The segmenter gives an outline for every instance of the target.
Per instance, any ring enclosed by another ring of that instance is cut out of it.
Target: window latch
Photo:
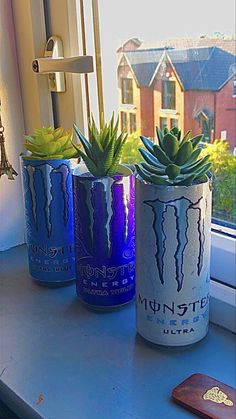
[[[35,73],[44,74],[48,74],[49,90],[53,92],[65,92],[65,72],[74,73],[90,73],[94,71],[93,66],[93,56],[81,56],[65,58],[63,55],[63,46],[61,38],[57,36],[51,36],[47,41],[43,58],[36,58],[32,63],[32,68]]]

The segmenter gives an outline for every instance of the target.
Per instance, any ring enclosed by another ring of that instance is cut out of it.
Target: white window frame
[[[211,283],[210,292],[211,296],[210,315],[210,320],[214,323],[224,327],[233,332],[236,333],[236,232],[233,230],[223,226],[212,223],[211,240]]]
[[[52,108],[51,97],[48,91],[46,75],[34,75],[29,64],[34,58],[42,56],[46,40],[46,29],[43,0],[12,0],[15,24],[22,95],[26,131],[31,132],[36,126],[52,124]],[[211,321],[236,332],[235,320],[236,316],[236,290],[232,288],[232,282],[235,277],[235,247],[236,239],[224,236],[221,226],[217,226],[219,231],[212,231],[212,253],[211,276],[217,280],[229,282],[231,286],[224,285],[211,279]],[[47,0],[48,6],[53,17],[51,21],[51,34],[59,35],[63,40],[65,47],[66,56],[78,55],[78,24],[76,20],[77,0],[60,0],[60,7],[58,7],[58,0]],[[84,123],[82,92],[80,79],[80,75],[67,75],[68,79],[67,85],[68,87],[67,96],[58,98],[59,122],[66,126],[73,116],[74,121],[82,127]],[[220,262],[224,261],[223,270]],[[68,102],[69,95],[73,100]]]
[[[31,63],[36,58],[40,58],[44,56],[44,51],[48,37],[55,34],[63,40],[64,57],[78,56],[79,52],[77,14],[77,5],[75,0],[32,0],[12,0],[12,4],[15,28],[19,69],[25,125],[25,129],[27,133],[32,132],[36,127],[43,126],[54,125],[52,101],[51,93],[48,88],[48,76],[43,74],[37,74],[33,73]],[[55,100],[56,106],[56,117],[58,124],[62,126],[66,129],[70,128],[75,121],[83,130],[84,124],[84,120],[81,89],[81,76],[78,74],[73,74],[65,73],[66,83],[66,92],[60,93],[56,93]],[[45,20],[45,9],[49,15]]]

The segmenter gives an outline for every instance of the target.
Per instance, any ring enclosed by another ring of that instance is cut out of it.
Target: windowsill
[[[172,115],[176,115],[177,114],[177,110],[169,109],[160,109],[160,113],[163,113]]]
[[[128,111],[131,110],[135,110],[136,108],[137,107],[133,104],[120,104],[119,106],[120,110],[124,110]]]
[[[235,386],[235,339],[232,333],[211,324],[208,336],[198,344],[182,349],[159,349],[149,345],[136,335],[135,326],[135,309],[134,304],[127,306],[121,310],[109,313],[96,313],[90,312],[80,304],[75,294],[74,286],[56,289],[50,289],[37,286],[29,279],[27,271],[27,258],[25,245],[1,254],[1,307],[4,307],[1,329],[2,344],[0,354],[0,397],[18,416],[35,418],[50,417],[60,419],[67,417],[74,419],[78,418],[78,412],[85,419],[108,417],[115,419],[134,416],[139,419],[156,418],[157,410],[160,417],[181,419],[194,417],[191,413],[171,402],[170,397],[172,389],[178,384],[193,373],[201,373],[209,375],[231,386]],[[37,401],[41,393],[43,401]]]

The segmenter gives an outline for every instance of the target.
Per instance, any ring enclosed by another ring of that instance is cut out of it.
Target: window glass
[[[170,128],[172,128],[177,127],[178,129],[178,119],[174,118],[171,118],[170,121]]]
[[[160,117],[160,126],[161,130],[162,130],[167,127],[168,127],[167,122],[167,118],[163,117]]]
[[[234,80],[233,83],[233,97],[236,97],[236,80]]]
[[[122,83],[122,103],[125,104],[133,104],[133,80],[128,78],[123,78],[121,79]]]
[[[130,113],[130,133],[132,133],[136,131],[136,114],[132,113]]]
[[[229,0],[225,3],[213,0],[192,2],[185,0],[178,2],[171,0],[167,3],[150,0],[143,2],[120,0],[116,2],[107,0],[100,0],[100,22],[105,113],[106,119],[110,118],[113,110],[121,116],[120,127],[126,127],[130,135],[126,153],[130,150],[130,155],[123,155],[124,161],[141,158],[138,153],[134,155],[132,144],[137,144],[137,137],[130,134],[134,131],[156,141],[155,127],[160,125],[160,128],[177,126],[183,132],[191,130],[193,136],[203,132],[203,142],[210,153],[213,164],[213,216],[215,221],[235,227],[236,217],[235,189],[236,181],[236,96],[235,29],[235,0]],[[96,89],[91,89],[91,109],[95,109],[97,105]],[[212,14],[214,9],[214,19]]]
[[[162,83],[162,108],[165,109],[175,109],[175,101],[176,103],[175,96],[175,81],[167,80],[163,80]]]
[[[123,112],[120,113],[121,119],[120,117],[121,125],[121,130],[127,130],[127,113]]]

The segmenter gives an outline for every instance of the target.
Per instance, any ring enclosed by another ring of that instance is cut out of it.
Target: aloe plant
[[[211,166],[208,155],[201,157],[201,149],[199,145],[204,135],[198,135],[191,138],[191,131],[187,131],[185,135],[181,138],[181,131],[174,127],[170,131],[166,128],[162,132],[157,126],[156,130],[159,144],[155,144],[149,139],[143,136],[140,137],[145,147],[139,150],[145,161],[136,166],[137,172],[145,181],[159,185],[180,185],[188,186],[197,183],[207,182],[207,178],[206,174],[209,170]]]
[[[73,145],[77,149],[78,153],[83,160],[89,171],[94,177],[99,177],[112,176],[118,173],[126,173],[125,166],[119,165],[123,147],[127,138],[127,134],[123,130],[119,135],[118,133],[119,117],[115,123],[114,120],[114,113],[109,123],[105,123],[103,118],[99,131],[93,118],[93,116],[89,125],[89,142],[85,137],[77,126],[75,124],[74,127],[75,131],[84,148],[84,152],[80,150],[76,144]]]
[[[72,143],[73,135],[72,129],[67,132],[61,127],[56,129],[50,126],[51,127],[44,127],[36,129],[35,130],[32,135],[25,136],[25,148],[30,153],[26,155],[22,154],[24,159],[45,160],[66,159],[75,158],[79,156],[78,151],[76,151]]]

